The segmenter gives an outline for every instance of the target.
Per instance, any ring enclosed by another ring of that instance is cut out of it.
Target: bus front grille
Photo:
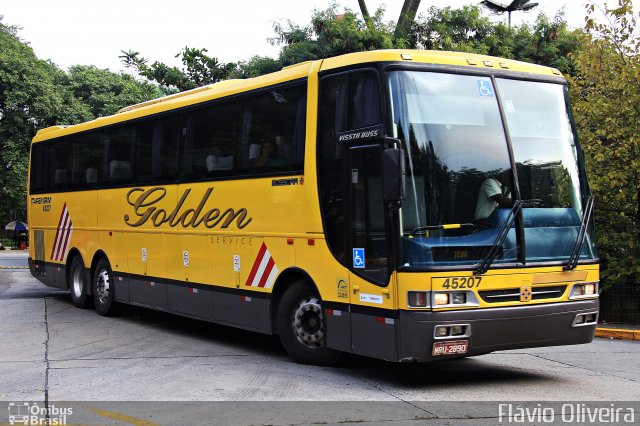
[[[507,289],[479,291],[478,293],[484,302],[489,303],[515,302],[520,301],[520,288],[511,288]],[[558,298],[562,296],[566,289],[567,285],[561,285],[557,286],[535,287],[531,288],[532,294],[531,300],[538,300]]]

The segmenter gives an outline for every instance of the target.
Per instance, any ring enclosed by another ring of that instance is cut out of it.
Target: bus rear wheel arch
[[[303,280],[297,280],[288,286],[282,295],[277,307],[276,322],[280,341],[287,352],[296,362],[321,365],[331,365],[339,360],[341,352],[326,347],[325,322],[320,298],[312,286]]]

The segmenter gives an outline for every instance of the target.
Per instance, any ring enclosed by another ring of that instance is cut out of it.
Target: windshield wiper
[[[583,245],[586,238],[587,229],[593,210],[594,200],[594,196],[589,196],[585,208],[578,234],[575,243],[568,261],[562,269],[566,271],[575,269],[578,263],[580,257],[580,253]]]
[[[418,235],[425,235],[425,231],[430,231],[441,230],[445,231],[450,230],[454,230],[468,228],[476,228],[476,225],[472,223],[461,223],[459,224],[446,224],[423,226],[417,227],[413,229],[410,233],[411,237]]]
[[[486,273],[500,251],[500,249],[519,213],[522,207],[522,200],[516,200],[509,214],[506,218],[501,227],[495,240],[485,258],[474,271],[474,275],[480,275]]]

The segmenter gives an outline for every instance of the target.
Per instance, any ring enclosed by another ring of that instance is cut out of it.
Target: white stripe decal
[[[56,260],[62,260],[62,252],[66,239],[68,235],[70,222],[70,215],[69,217],[68,212],[67,210],[66,220],[62,227],[62,230],[58,249],[56,252]]]
[[[259,287],[262,282],[262,288],[271,288],[274,284],[279,271],[270,252],[264,243],[263,244],[253,264],[252,271],[247,279],[246,286]]]
[[[279,271],[275,263],[264,287],[267,288],[271,288],[273,285]]]
[[[64,260],[68,251],[69,245],[73,231],[73,227],[71,226],[69,230],[69,232],[68,236],[65,241],[62,253],[61,254],[61,258],[58,260]]]
[[[252,283],[251,282],[251,286],[257,287],[263,275],[270,258],[271,257],[269,252],[267,248],[265,253],[260,262],[260,265]]]
[[[61,211],[60,228],[57,230],[51,257],[54,260],[62,261],[65,258],[70,245],[71,237],[73,233],[73,226],[69,212],[65,203],[62,213]]]
[[[57,229],[55,242],[54,244],[54,248],[52,252],[52,259],[57,260],[58,258],[58,253],[61,242],[61,237],[67,221],[68,217],[67,212],[66,205],[61,213],[60,227]]]

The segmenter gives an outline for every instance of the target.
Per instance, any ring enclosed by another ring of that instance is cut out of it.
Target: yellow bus
[[[58,126],[40,130],[32,141],[28,193],[31,273],[46,285],[70,290],[72,302],[82,308],[93,305],[100,315],[112,315],[120,304],[130,304],[278,336],[286,350],[297,361],[330,365],[343,351],[398,362],[438,360],[517,348],[586,343],[592,341],[598,316],[599,269],[592,224],[593,201],[586,178],[584,162],[568,102],[566,81],[556,69],[466,53],[388,50],[357,53],[299,64],[262,77],[226,81],[125,108],[115,115],[72,126]]]

